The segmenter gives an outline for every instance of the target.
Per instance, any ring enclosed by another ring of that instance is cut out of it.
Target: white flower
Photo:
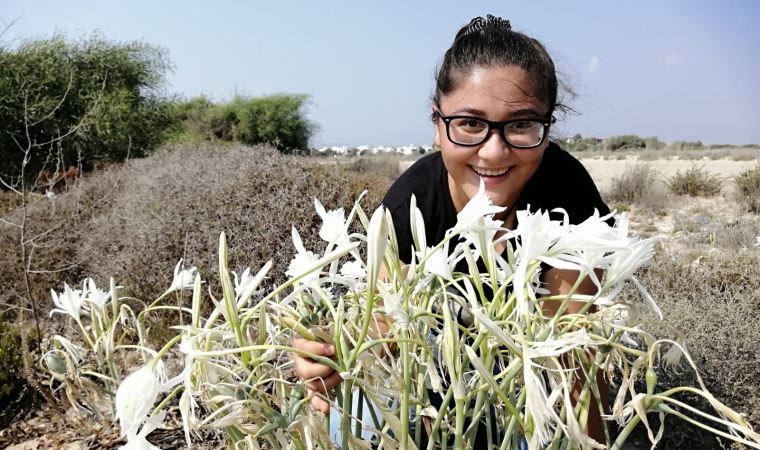
[[[326,211],[322,204],[315,197],[314,202],[316,210],[323,222],[319,232],[320,238],[331,244],[335,244],[341,246],[349,242],[348,225],[346,222],[344,209],[340,208],[336,210]]]
[[[233,272],[235,288],[236,297],[240,297],[254,281],[255,277],[250,274],[250,267],[247,267],[241,275],[239,280],[237,274]]]
[[[340,270],[341,274],[346,277],[356,279],[364,279],[366,276],[366,270],[360,261],[353,260],[345,262]]]
[[[148,364],[142,367],[125,378],[119,386],[115,398],[116,418],[121,426],[121,437],[129,435],[136,436],[138,428],[145,422],[158,397],[161,384],[152,365]]]
[[[145,423],[140,430],[139,433],[131,433],[127,435],[127,443],[123,446],[118,449],[120,450],[160,450],[160,448],[155,446],[147,441],[147,435],[156,429],[162,424],[166,414],[165,410],[160,412],[160,413],[147,419]]]
[[[416,205],[416,196],[412,194],[410,204],[410,225],[414,243],[418,249],[425,249],[427,246],[426,233],[425,228],[424,219],[420,211]]]
[[[421,262],[424,258],[424,264],[423,268],[426,273],[441,277],[447,280],[453,280],[452,267],[452,262],[448,255],[448,242],[446,242],[442,248],[436,248],[434,247],[428,248],[423,252],[416,252]]]
[[[559,238],[562,232],[566,230],[566,224],[551,220],[548,211],[538,211],[532,215],[529,210],[517,211],[517,217],[518,225],[513,233],[519,237],[516,248],[515,253],[517,263],[515,268],[514,287],[517,300],[518,310],[522,315],[527,315],[533,310],[533,304],[527,300],[526,289],[532,289],[532,280],[527,279],[527,273],[529,264],[541,256],[547,255],[549,249]]]
[[[389,213],[386,216],[386,210],[381,204],[374,212],[369,222],[367,233],[367,281],[371,288],[374,286],[381,266],[384,260],[385,251],[388,241],[390,230],[393,226]]]
[[[45,194],[45,196],[49,199],[53,199],[56,195],[53,191],[49,190],[47,190]]]
[[[78,322],[79,322],[84,299],[80,290],[72,289],[64,282],[64,291],[60,295],[51,289],[54,304],[58,307],[49,312],[51,317],[54,313],[59,313],[68,314]]]
[[[478,224],[478,219],[505,211],[506,207],[494,206],[489,196],[485,192],[484,181],[481,177],[479,189],[476,195],[472,197],[464,207],[457,215],[457,222],[454,228],[457,232],[461,232],[473,226]]]
[[[760,247],[760,236],[757,236],[756,239],[756,244],[755,242],[754,246]]]
[[[103,291],[96,286],[94,280],[91,278],[87,278],[83,283],[83,291],[84,301],[96,307],[97,310],[102,311],[106,304],[110,298],[110,292]]]
[[[194,279],[197,268],[193,267],[189,269],[180,270],[183,260],[181,258],[175,267],[173,281],[167,292],[172,292],[177,290],[192,289],[194,285]]]
[[[307,284],[319,277],[319,268],[313,268],[315,264],[319,259],[317,255],[310,251],[306,251],[299,234],[295,227],[292,227],[292,239],[297,252],[295,256],[291,261],[285,274],[292,278],[303,276],[300,281],[301,284]]]

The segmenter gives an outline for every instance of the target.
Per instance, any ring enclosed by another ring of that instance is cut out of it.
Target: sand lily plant
[[[655,339],[635,320],[639,306],[617,302],[621,289],[630,282],[640,291],[643,304],[667,318],[635,276],[637,270],[651,263],[659,238],[639,239],[629,234],[627,216],[592,216],[579,225],[570,224],[563,212],[519,211],[515,230],[503,230],[497,208],[481,189],[458,216],[457,223],[440,243],[429,247],[422,216],[413,201],[410,212],[415,245],[412,264],[402,265],[391,216],[382,206],[368,216],[357,202],[347,216],[343,210],[328,211],[316,200],[315,207],[324,224],[318,233],[325,243],[323,249],[306,249],[297,230],[291,230],[295,256],[285,272],[289,280],[273,289],[260,287],[272,268],[271,261],[257,271],[232,272],[227,265],[227,245],[224,233],[219,240],[218,280],[206,287],[194,269],[186,273],[177,266],[171,289],[193,289],[189,308],[166,301],[167,293],[137,315],[119,301],[113,281],[109,297],[87,302],[95,288],[53,294],[57,311],[72,317],[80,336],[58,339],[58,348],[44,357],[54,378],[67,387],[90,375],[115,400],[115,414],[130,448],[153,448],[147,434],[161,423],[165,410],[178,404],[188,446],[192,446],[201,429],[222,431],[231,448],[360,448],[399,449],[472,448],[476,440],[485,448],[620,449],[636,425],[646,426],[653,447],[662,436],[662,419],[654,430],[651,417],[672,414],[723,437],[759,449],[760,437],[741,416],[711,396],[697,374],[698,385],[658,390],[656,371],[661,362],[675,363],[681,356],[697,371],[682,342]],[[293,374],[291,353],[304,355],[339,372],[344,381],[325,397],[333,407],[325,416],[309,407],[309,391]],[[540,280],[547,267],[577,270],[597,286],[596,295],[577,295],[578,282],[567,295],[548,295]],[[599,443],[586,434],[592,404],[605,411],[596,376],[602,371],[617,391],[605,422],[605,440]],[[175,323],[176,336],[156,352],[144,344],[147,317],[166,313]],[[333,345],[334,357],[328,358],[293,348],[294,335]],[[702,397],[713,409],[704,412],[684,402],[681,393]],[[164,374],[162,361],[170,354],[182,356],[176,373]],[[114,357],[120,351],[140,354],[139,367],[115,367],[129,359]],[[122,335],[137,340],[133,346],[114,338],[113,326],[120,320]],[[88,372],[75,369],[94,356],[97,363]],[[582,302],[581,313],[567,313],[570,301]],[[546,304],[555,302],[557,314],[546,314]],[[94,350],[86,351],[73,341],[83,341]]]

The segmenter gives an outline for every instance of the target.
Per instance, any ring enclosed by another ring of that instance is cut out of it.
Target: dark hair
[[[434,105],[438,105],[442,95],[447,95],[457,89],[458,75],[465,74],[478,67],[498,67],[515,66],[525,70],[531,81],[532,95],[548,105],[550,114],[557,110],[568,112],[570,108],[558,101],[558,85],[573,98],[573,92],[564,82],[558,81],[554,63],[543,45],[537,40],[519,32],[512,31],[510,21],[487,14],[487,18],[477,17],[459,30],[452,45],[446,52],[436,74],[436,89],[432,99]]]

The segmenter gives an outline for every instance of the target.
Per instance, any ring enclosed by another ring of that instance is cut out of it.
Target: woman
[[[558,82],[553,62],[543,46],[535,39],[511,30],[509,21],[490,16],[476,18],[460,30],[438,69],[431,117],[435,128],[435,143],[440,151],[420,159],[392,185],[383,202],[393,216],[401,260],[411,262],[413,242],[409,218],[410,199],[413,194],[424,219],[428,244],[433,245],[443,240],[445,231],[455,225],[457,214],[478,191],[481,181],[494,204],[507,207],[501,216],[505,228],[512,229],[517,225],[516,211],[528,208],[533,211],[564,208],[571,223],[580,223],[598,210],[602,214],[610,213],[588,173],[577,160],[547,139],[555,111],[567,109],[558,102]],[[296,375],[307,381],[307,388],[323,394],[341,382],[340,376],[325,366],[294,354]],[[567,293],[578,277],[578,272],[545,267],[542,280],[551,294]],[[331,357],[333,350],[328,344],[296,339],[293,345],[309,352]],[[597,411],[590,421],[589,434],[600,442],[605,441]],[[329,411],[329,404],[320,395],[312,395],[312,406],[323,412]],[[596,286],[587,278],[581,285],[578,293],[593,294]],[[578,312],[581,304],[569,307],[568,312]],[[552,315],[551,305],[543,308]]]

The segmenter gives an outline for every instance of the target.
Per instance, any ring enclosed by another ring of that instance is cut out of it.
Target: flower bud
[[[49,353],[44,356],[45,363],[48,368],[52,373],[59,374],[65,374],[67,370],[65,362],[58,354],[54,353]]]
[[[648,367],[645,377],[647,388],[647,395],[653,395],[654,391],[657,381],[657,377],[655,371],[653,367]]]

